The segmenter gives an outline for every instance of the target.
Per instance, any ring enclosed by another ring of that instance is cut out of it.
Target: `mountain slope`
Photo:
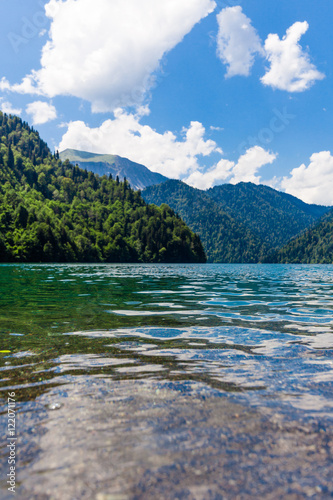
[[[17,117],[0,113],[0,261],[19,262],[205,262],[205,256],[199,237],[193,234],[181,219],[166,205],[159,208],[147,205],[138,192],[131,189],[127,183],[108,179],[75,167],[67,161],[63,162],[52,155],[47,146],[40,138],[38,133]]]
[[[279,251],[273,253],[267,260],[268,262],[287,263],[333,264],[333,209],[330,212],[322,217],[318,223],[293,239]]]
[[[81,168],[99,175],[107,175],[111,174],[114,179],[118,176],[120,180],[124,180],[125,177],[132,188],[137,190],[142,189],[148,186],[160,183],[166,181],[168,178],[158,173],[150,171],[147,167],[116,155],[100,154],[91,153],[72,149],[67,149],[59,154],[62,161],[68,159],[72,164],[77,165]]]
[[[236,185],[226,184],[217,186],[208,190],[207,195],[220,205],[223,210],[244,224],[261,238],[269,248],[280,247],[296,235],[310,226],[331,208],[317,205],[310,205],[288,194],[277,191],[267,186],[241,182]]]
[[[257,262],[265,253],[266,249],[259,237],[241,223],[225,213],[219,205],[203,191],[196,189],[176,180],[170,180],[162,184],[148,187],[141,194],[147,202],[159,205],[166,203],[170,206],[180,215],[193,231],[199,235],[207,254],[208,262]]]

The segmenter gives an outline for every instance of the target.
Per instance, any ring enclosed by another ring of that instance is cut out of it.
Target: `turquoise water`
[[[95,498],[99,500],[122,498],[324,498],[331,496],[332,452],[330,428],[333,414],[333,268],[329,266],[255,265],[1,265],[0,270],[0,351],[0,364],[3,425],[2,435],[6,436],[6,403],[8,392],[15,392],[17,408],[18,468],[18,490],[22,498]],[[2,446],[3,470],[7,469],[7,449]],[[6,484],[2,479],[1,488],[6,499]],[[270,482],[263,478],[268,474],[272,475]]]

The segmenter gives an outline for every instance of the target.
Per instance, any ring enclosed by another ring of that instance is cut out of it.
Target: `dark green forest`
[[[0,113],[0,262],[205,262],[206,257],[199,237],[192,232],[175,212],[165,204],[159,207],[146,204],[139,191],[132,190],[126,179],[122,182],[109,176],[99,176],[60,160],[58,154],[52,154],[37,132],[17,117]]]
[[[325,222],[325,229],[315,231],[312,239],[312,232],[304,233],[307,228],[311,227],[332,208],[330,207],[306,204],[299,199],[266,186],[249,183],[240,183],[236,185],[226,184],[204,191],[193,188],[179,181],[170,180],[159,185],[146,188],[142,193],[147,202],[156,204],[167,203],[182,217],[192,230],[199,234],[210,262],[238,263],[271,262],[333,262],[332,250],[333,238],[332,226]],[[278,250],[301,232],[300,239],[294,240],[279,252]]]
[[[286,263],[322,264],[329,264],[333,263],[333,212],[332,210],[322,218],[319,223],[314,226],[293,239],[286,245],[279,250],[273,253],[267,258],[267,262]]]
[[[307,204],[297,198],[286,193],[281,192],[264,185],[258,185],[248,182],[242,182],[235,185],[229,184],[225,184],[217,186],[208,190],[207,193],[227,213],[242,223],[256,234],[266,244],[268,248],[278,248],[285,244],[293,237],[310,226],[330,209],[329,207]]]
[[[243,224],[229,215],[205,192],[189,186],[180,181],[170,180],[164,183],[146,188],[142,193],[147,202],[159,204],[168,203],[200,237],[206,251],[209,262],[239,263],[253,263],[264,257],[267,251],[267,247],[257,234]]]

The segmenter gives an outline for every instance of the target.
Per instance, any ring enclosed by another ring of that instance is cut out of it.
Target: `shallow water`
[[[242,265],[1,265],[0,270],[0,351],[0,359],[2,410],[2,435],[7,437],[7,392],[15,392],[17,447],[17,490],[20,498],[63,499],[83,498],[100,500],[166,498],[212,499],[229,498],[329,498],[333,493],[332,478],[333,355],[333,269],[329,266]],[[1,498],[7,498],[8,449],[4,440],[1,450],[3,468]]]

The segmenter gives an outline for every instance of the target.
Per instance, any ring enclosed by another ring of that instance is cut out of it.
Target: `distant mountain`
[[[333,264],[333,210],[324,215],[316,225],[294,238],[280,250],[273,253],[267,260],[268,262],[287,263],[294,263]]]
[[[169,180],[164,183],[146,188],[141,194],[146,202],[158,205],[166,203],[176,211],[194,232],[198,234],[204,246],[209,262],[239,263],[256,262],[265,255],[267,249],[259,237],[241,222],[228,215],[207,193],[189,186],[181,181]]]
[[[220,205],[223,210],[231,216],[238,220],[258,235],[268,247],[273,248],[280,247],[290,240],[290,239],[310,226],[323,215],[330,210],[330,207],[307,204],[295,197],[285,193],[278,191],[267,186],[241,182],[237,185],[225,184],[217,186],[207,191],[207,195]]]
[[[132,188],[136,190],[143,189],[148,186],[160,183],[169,179],[158,173],[153,172],[143,165],[130,161],[129,159],[114,155],[104,154],[97,154],[71,149],[66,149],[60,153],[60,159],[64,161],[68,159],[71,163],[101,176],[111,174],[114,179],[118,176],[120,181],[126,178]]]

